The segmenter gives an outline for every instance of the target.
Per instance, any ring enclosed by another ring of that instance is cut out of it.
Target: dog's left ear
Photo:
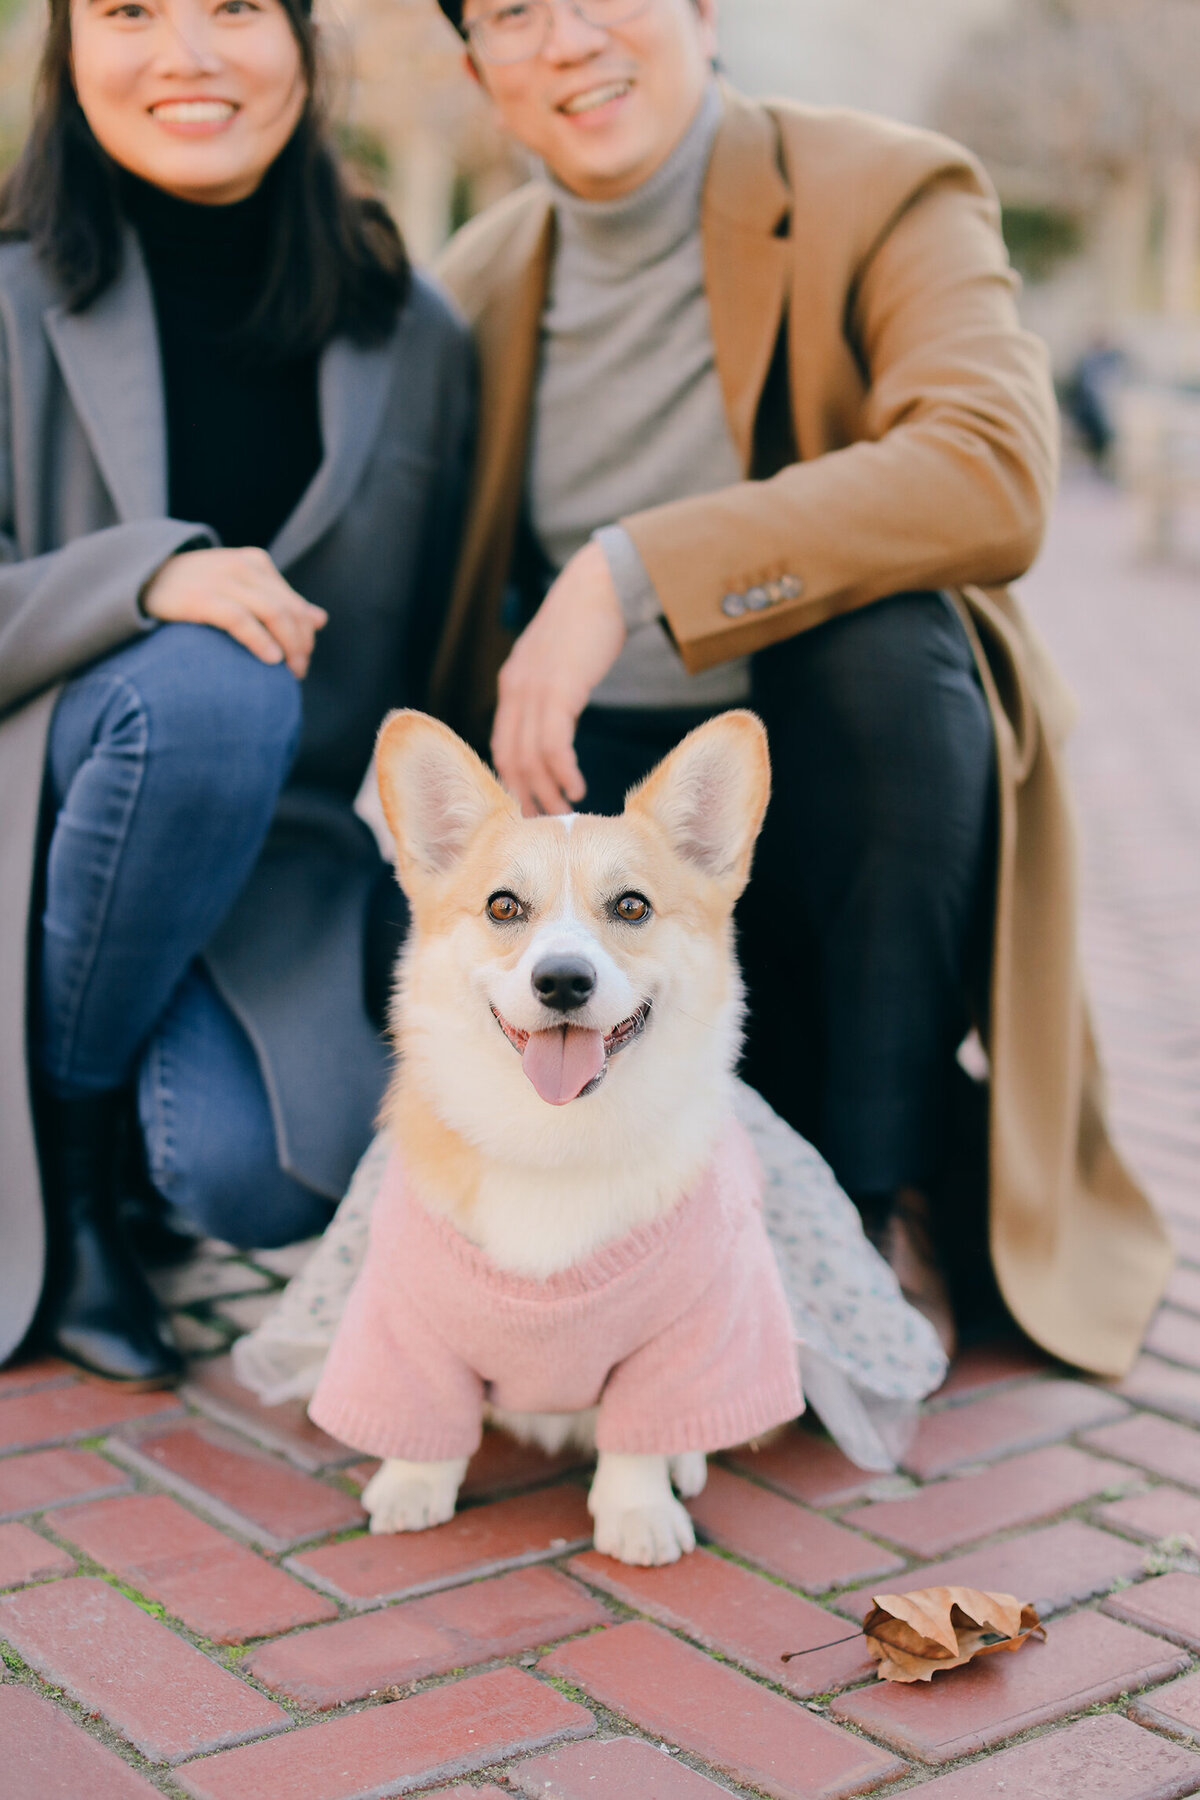
[[[761,721],[750,711],[739,710],[722,714],[692,731],[627,799],[626,811],[647,816],[664,832],[678,856],[729,889],[732,901],[748,881],[752,852],[770,797],[770,767],[766,733]]]
[[[375,754],[382,809],[397,846],[397,868],[403,885],[449,873],[477,831],[490,815],[499,811],[519,818],[519,808],[473,751],[443,723],[412,709],[389,714],[379,734]]]

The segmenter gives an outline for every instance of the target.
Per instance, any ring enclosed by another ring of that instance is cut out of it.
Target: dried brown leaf
[[[1032,1634],[1046,1635],[1034,1608],[1011,1595],[955,1586],[911,1591],[906,1594],[873,1596],[873,1606],[863,1625],[869,1655],[877,1662],[879,1679],[906,1682],[931,1679],[935,1671],[962,1666],[981,1654],[1020,1648]]]

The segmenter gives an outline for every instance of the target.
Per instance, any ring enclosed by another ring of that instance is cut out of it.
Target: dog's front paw
[[[467,1466],[466,1459],[426,1463],[387,1458],[362,1491],[362,1504],[370,1516],[370,1532],[381,1534],[420,1530],[446,1522],[454,1516],[457,1494]]]
[[[695,1548],[695,1536],[691,1519],[681,1504],[674,1497],[620,1510],[601,1508],[595,1512],[594,1548],[629,1565],[656,1566],[672,1563]]]
[[[669,1458],[669,1470],[672,1483],[679,1496],[684,1499],[694,1498],[704,1490],[707,1478],[707,1458],[703,1451],[677,1453]]]

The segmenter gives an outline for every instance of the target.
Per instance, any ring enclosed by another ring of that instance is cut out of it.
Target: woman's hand
[[[162,621],[204,624],[223,629],[265,663],[285,662],[297,679],[305,677],[318,631],[327,623],[327,612],[305,600],[282,578],[265,550],[250,548],[211,548],[182,552],[169,558],[144,587],[140,603],[145,614]]]
[[[501,669],[498,684],[499,697],[491,744],[495,770],[528,816],[568,812],[587,792],[573,749],[575,727],[593,689],[613,665],[625,642],[626,627],[607,561],[601,548],[590,541],[567,563]]]

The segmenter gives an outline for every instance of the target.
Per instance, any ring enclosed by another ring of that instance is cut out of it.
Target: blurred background
[[[748,93],[867,109],[948,132],[981,155],[1000,191],[1010,252],[1025,282],[1023,304],[1028,322],[1048,339],[1076,446],[1141,497],[1140,541],[1148,554],[1171,555],[1193,487],[1200,486],[1200,0],[721,0],[723,58],[731,79]],[[396,211],[417,258],[429,260],[454,227],[526,175],[523,163],[494,129],[460,64],[460,43],[431,0],[318,0],[339,72],[335,102],[346,150]],[[0,165],[22,141],[44,0],[0,0]]]

